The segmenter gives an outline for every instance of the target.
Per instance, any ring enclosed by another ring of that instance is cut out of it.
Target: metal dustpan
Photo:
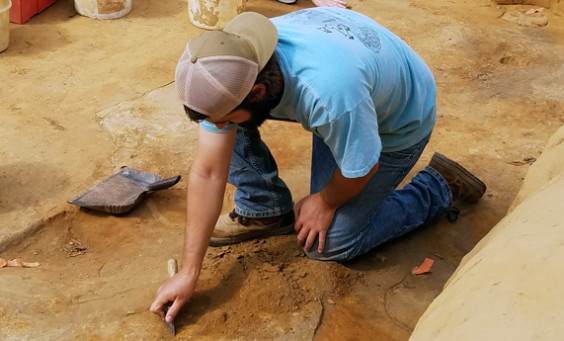
[[[163,180],[162,176],[152,173],[144,172],[127,167],[118,172],[106,178],[93,187],[67,202],[86,208],[113,214],[123,214],[129,212],[142,201],[145,196],[154,191],[166,189],[176,184],[181,179],[180,175]]]

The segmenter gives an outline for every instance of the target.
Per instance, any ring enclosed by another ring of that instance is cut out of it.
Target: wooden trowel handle
[[[145,188],[149,191],[154,191],[166,189],[174,185],[180,181],[181,177],[180,175],[173,177],[156,182],[149,185]]]
[[[177,272],[178,271],[178,267],[177,260],[175,259],[169,259],[168,262],[168,271],[169,277],[173,277]]]

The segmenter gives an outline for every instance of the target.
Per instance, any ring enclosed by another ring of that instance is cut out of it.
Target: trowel
[[[155,191],[166,189],[176,184],[181,179],[180,175],[169,178],[164,180],[160,175],[141,171],[125,166],[122,170],[104,179],[94,186],[83,193],[68,201],[70,203],[86,208],[113,214],[123,214],[128,212],[138,205],[146,195]]]
[[[178,271],[178,267],[176,259],[169,259],[167,264],[169,277],[173,277],[177,272]],[[176,331],[175,327],[174,320],[169,323],[165,320],[163,319],[162,321],[164,325],[171,334],[175,335]],[[172,304],[173,303],[169,302],[163,305],[163,310],[166,317],[168,310]]]

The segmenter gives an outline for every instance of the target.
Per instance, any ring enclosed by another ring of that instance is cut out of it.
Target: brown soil
[[[71,0],[61,0],[24,25],[11,25],[11,47],[0,55],[0,106],[2,110],[0,184],[0,257],[42,263],[38,268],[0,268],[0,340],[173,340],[156,316],[147,311],[158,287],[167,277],[166,260],[180,257],[184,232],[185,180],[169,190],[154,193],[129,215],[117,217],[80,210],[65,202],[125,165],[166,176],[187,175],[194,150],[195,126],[187,121],[176,98],[173,81],[175,64],[188,39],[203,31],[189,24],[185,1],[134,1],[131,14],[111,22],[76,16]],[[460,207],[462,214],[455,224],[442,220],[346,264],[313,262],[302,255],[292,235],[209,249],[196,293],[177,318],[178,340],[407,340],[420,315],[439,292],[464,255],[503,217],[521,185],[529,161],[540,155],[546,139],[564,123],[563,64],[564,19],[545,9],[548,26],[530,26],[500,18],[506,11],[525,11],[533,6],[498,6],[489,1],[351,1],[353,9],[372,17],[407,41],[429,63],[438,83],[439,121],[433,137],[416,170],[423,168],[435,150],[451,156],[479,176],[488,186],[488,193],[477,205]],[[261,131],[279,163],[281,174],[291,188],[296,201],[308,193],[310,136],[294,124],[268,122]],[[249,0],[247,10],[274,16],[313,6],[305,0],[291,7],[272,0]],[[415,276],[410,273],[426,257],[436,260],[430,274]],[[232,208],[229,193],[225,198],[224,212]]]

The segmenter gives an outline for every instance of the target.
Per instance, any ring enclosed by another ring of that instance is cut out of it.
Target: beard
[[[275,98],[263,100],[254,102],[244,102],[238,107],[250,111],[251,118],[248,120],[239,124],[243,127],[248,128],[258,128],[264,121],[270,117],[270,113],[275,106],[279,103],[281,98],[281,94]]]

